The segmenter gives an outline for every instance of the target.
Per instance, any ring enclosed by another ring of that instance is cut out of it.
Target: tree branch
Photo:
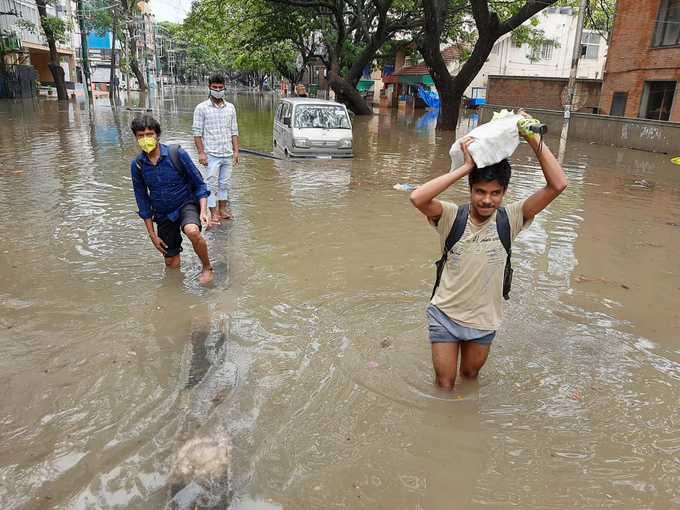
[[[557,0],[528,0],[516,13],[507,20],[499,24],[497,38],[513,30],[537,13],[557,2]]]

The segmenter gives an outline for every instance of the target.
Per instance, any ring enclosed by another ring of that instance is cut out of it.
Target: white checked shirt
[[[222,107],[216,107],[209,99],[197,105],[194,112],[192,130],[193,136],[198,136],[202,137],[206,152],[208,154],[219,157],[228,157],[233,155],[232,136],[238,136],[238,128],[236,111],[234,105],[224,100]]]

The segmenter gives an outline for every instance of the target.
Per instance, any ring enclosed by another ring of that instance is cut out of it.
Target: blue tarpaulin
[[[421,85],[418,89],[418,94],[421,99],[426,103],[429,108],[436,109],[440,109],[440,100],[437,92],[425,90]]]

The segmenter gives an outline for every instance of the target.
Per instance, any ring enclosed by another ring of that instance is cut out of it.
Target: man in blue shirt
[[[154,247],[165,256],[165,265],[170,268],[179,268],[181,260],[180,256],[182,240],[181,231],[188,237],[202,264],[202,270],[198,280],[203,284],[209,283],[213,277],[213,271],[208,254],[207,244],[201,234],[202,226],[209,226],[207,199],[209,193],[200,173],[193,163],[189,155],[180,147],[176,153],[183,168],[178,168],[174,165],[167,146],[158,142],[161,132],[160,123],[149,114],[134,118],[130,127],[143,152],[131,162],[131,173],[134,192],[139,211],[139,215],[144,221]],[[154,221],[158,225],[156,234],[153,225]]]

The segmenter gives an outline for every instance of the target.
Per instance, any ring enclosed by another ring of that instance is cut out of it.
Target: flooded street
[[[3,509],[165,508],[178,503],[173,486],[183,487],[182,466],[193,440],[231,446],[229,464],[210,480],[215,499],[231,498],[233,509],[324,509],[579,508],[680,509],[680,168],[669,163],[670,156],[578,143],[570,144],[564,166],[571,186],[513,243],[514,289],[491,354],[478,382],[460,381],[451,395],[434,389],[425,314],[439,248],[438,236],[395,183],[419,184],[449,169],[449,145],[424,113],[386,110],[370,118],[354,118],[354,159],[338,161],[280,161],[244,155],[232,178],[234,221],[206,234],[217,277],[209,289],[197,284],[200,263],[190,248],[184,251],[181,271],[167,273],[138,216],[130,179],[130,161],[138,151],[128,127],[133,114],[100,101],[94,111],[75,103],[0,101],[0,386],[0,499]],[[271,151],[272,97],[241,94],[227,97],[237,106],[242,147]],[[191,135],[192,108],[205,97],[201,91],[182,91],[161,101],[162,142],[180,142],[197,159]],[[544,183],[540,167],[524,143],[515,155],[507,202],[526,197]],[[465,201],[467,181],[444,194],[448,200]]]

